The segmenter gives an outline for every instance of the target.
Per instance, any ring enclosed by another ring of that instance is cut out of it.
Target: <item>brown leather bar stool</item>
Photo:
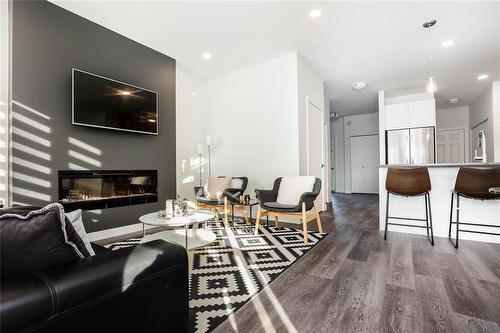
[[[433,247],[434,245],[430,197],[431,183],[427,167],[409,167],[407,168],[389,168],[387,173],[386,182],[387,197],[386,204],[386,215],[384,239],[387,238],[388,225],[393,225],[422,228],[426,228],[427,236]],[[399,196],[410,197],[424,196],[425,206],[425,219],[389,216],[389,202],[391,194]],[[389,219],[420,221],[426,221],[426,226],[397,223],[389,223]]]
[[[449,239],[456,249],[458,248],[459,236],[459,232],[477,233],[481,234],[498,235],[500,236],[500,233],[496,233],[472,230],[468,230],[460,229],[460,225],[478,226],[483,227],[500,228],[500,225],[483,224],[479,223],[465,222],[460,222],[460,197],[477,200],[499,200],[500,196],[489,192],[489,189],[493,187],[500,186],[500,167],[487,167],[483,168],[471,167],[461,167],[457,175],[454,191],[452,192],[451,199],[449,234]],[[456,224],[456,240],[453,242],[451,235],[452,224]],[[456,194],[456,221],[453,223],[454,197]]]

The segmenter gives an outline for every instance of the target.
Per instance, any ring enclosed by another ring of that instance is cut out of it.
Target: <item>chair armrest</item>
[[[305,203],[306,205],[306,209],[307,211],[313,208],[314,202],[317,197],[318,197],[319,193],[311,192],[306,192],[302,194],[299,200],[299,205],[301,210],[302,203]]]
[[[279,191],[271,190],[265,190],[255,189],[256,197],[261,203],[270,202],[274,202],[277,200],[278,192]]]
[[[237,188],[228,188],[223,191],[222,198],[227,197],[228,201],[233,202],[240,202],[240,198],[239,198],[243,193],[241,189]]]
[[[186,250],[178,245],[161,240],[157,240],[132,247],[111,251],[51,268],[38,273],[51,292],[53,301],[51,318],[41,325],[51,327],[50,331],[58,331],[76,324],[81,329],[85,327],[89,329],[112,323],[117,331],[143,327],[149,332],[164,332],[166,326],[173,331],[187,331],[188,327],[189,294],[188,283],[188,262]],[[28,313],[31,305],[26,304]],[[113,311],[117,306],[120,311]]]

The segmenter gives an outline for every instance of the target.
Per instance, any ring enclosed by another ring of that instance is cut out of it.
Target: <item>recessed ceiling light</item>
[[[321,10],[317,9],[314,9],[310,11],[309,16],[312,18],[317,18],[321,16],[322,14]]]
[[[358,82],[357,82],[352,85],[352,89],[357,90],[361,90],[366,88],[367,87],[367,83],[362,81]]]
[[[480,80],[484,80],[488,78],[489,77],[488,74],[482,74],[478,76],[477,79]]]
[[[197,94],[197,92],[195,91],[191,93],[193,94],[191,95],[196,96]]]
[[[447,100],[447,103],[450,104],[455,104],[460,100],[457,98],[451,98]]]
[[[207,60],[212,58],[212,54],[207,52],[206,52],[201,55],[203,59],[206,59]]]
[[[455,44],[454,40],[451,39],[449,40],[444,41],[440,44],[444,47],[450,47],[454,45]]]

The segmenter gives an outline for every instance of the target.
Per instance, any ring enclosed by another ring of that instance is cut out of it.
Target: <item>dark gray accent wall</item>
[[[158,169],[159,199],[158,203],[91,211],[84,214],[84,222],[88,232],[92,232],[137,223],[140,215],[157,210],[164,205],[165,199],[175,196],[175,60],[48,2],[42,1],[13,1],[13,53],[12,76],[13,122],[12,149],[13,202],[40,205],[58,200],[58,170],[66,170],[77,167],[88,169]],[[75,126],[71,124],[71,71],[74,67],[159,92],[159,136],[154,136]]]

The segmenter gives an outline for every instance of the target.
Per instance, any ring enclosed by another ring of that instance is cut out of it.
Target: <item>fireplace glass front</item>
[[[90,171],[59,171],[59,198],[60,202],[68,211],[80,208],[85,210],[109,208],[134,205],[154,202],[158,202],[157,183],[157,170],[140,170],[106,171],[88,170]]]

